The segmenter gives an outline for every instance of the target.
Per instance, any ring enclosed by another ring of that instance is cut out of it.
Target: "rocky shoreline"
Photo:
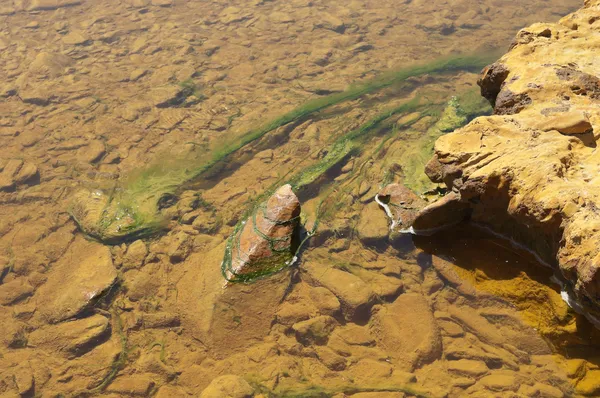
[[[600,318],[600,193],[598,172],[600,165],[596,142],[600,133],[600,70],[595,49],[600,41],[600,1],[588,0],[582,9],[563,18],[556,24],[535,24],[519,32],[508,53],[484,70],[478,83],[482,93],[494,105],[494,115],[478,118],[465,127],[438,139],[435,145],[435,155],[427,165],[426,172],[432,181],[445,184],[451,192],[437,204],[438,211],[456,214],[457,208],[464,212],[462,217],[481,224],[530,248],[547,263],[555,267],[569,294],[596,324]],[[426,229],[439,226],[429,217],[427,222],[420,225]]]

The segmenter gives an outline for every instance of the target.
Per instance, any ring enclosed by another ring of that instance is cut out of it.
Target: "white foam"
[[[390,231],[393,231],[394,229],[398,224],[398,222],[402,222],[401,219],[395,220],[392,212],[388,205],[380,201],[379,196],[377,193],[374,198],[376,202],[377,203],[384,209],[389,219],[391,220]]]

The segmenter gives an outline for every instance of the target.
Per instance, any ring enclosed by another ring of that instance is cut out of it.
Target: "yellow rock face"
[[[599,1],[587,1],[584,8],[564,18],[558,24],[535,24],[519,32],[509,52],[484,71],[479,82],[483,93],[495,106],[493,116],[478,118],[464,128],[443,136],[436,142],[434,158],[428,166],[428,175],[438,182],[444,182],[460,194],[461,201],[470,204],[473,219],[515,239],[537,252],[544,261],[559,268],[569,290],[582,301],[591,302],[586,311],[596,312],[600,303],[600,236],[597,232],[600,227],[600,160],[596,147],[600,128],[600,69],[595,48],[600,44],[600,25],[592,23],[600,17]]]

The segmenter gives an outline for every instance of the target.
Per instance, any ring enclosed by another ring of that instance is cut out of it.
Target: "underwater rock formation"
[[[519,32],[509,52],[498,61],[485,69],[479,82],[482,93],[494,106],[494,116],[478,118],[465,127],[438,139],[435,146],[435,155],[426,168],[432,181],[446,184],[452,195],[469,208],[470,218],[514,239],[532,249],[546,262],[557,267],[567,290],[577,298],[577,306],[583,306],[589,317],[600,319],[600,188],[600,162],[596,143],[600,129],[600,68],[596,60],[600,34],[600,0],[587,0],[582,9],[563,18],[556,24],[535,24]],[[457,200],[446,200],[448,205],[456,206]]]
[[[239,224],[229,239],[223,264],[223,273],[228,281],[249,281],[259,277],[271,274],[290,264],[293,259],[292,238],[299,221],[300,211],[300,204],[290,185],[286,184],[278,189],[266,202],[259,205],[246,220]]]
[[[207,253],[193,253],[183,265],[190,265],[194,271],[194,278],[183,278],[178,285],[182,300],[195,304],[184,308],[182,315],[184,324],[192,330],[196,339],[202,341],[218,356],[241,350],[263,339],[269,332],[275,313],[291,282],[291,270],[287,269],[294,257],[293,238],[300,217],[300,204],[290,185],[283,185],[264,202],[255,207],[248,217],[237,225],[227,242],[216,247]]]
[[[398,183],[394,183],[386,186],[376,195],[376,200],[379,205],[384,208],[387,215],[391,222],[390,231],[403,230],[412,226],[419,211],[425,206],[426,202],[409,189]]]

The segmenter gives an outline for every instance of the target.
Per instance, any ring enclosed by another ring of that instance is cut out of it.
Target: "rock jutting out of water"
[[[249,217],[238,225],[228,241],[222,267],[223,276],[230,282],[249,281],[272,274],[291,264],[294,254],[292,243],[294,233],[299,222],[300,210],[300,204],[290,185],[286,184],[273,193],[266,202],[257,206]]]
[[[447,184],[453,199],[444,198],[437,206],[441,212],[469,214],[473,221],[487,225],[525,245],[540,255],[544,261],[555,266],[569,290],[586,309],[588,316],[600,321],[600,196],[598,173],[600,163],[597,153],[597,140],[600,129],[600,77],[594,46],[600,39],[597,21],[600,17],[600,2],[588,0],[583,8],[553,24],[535,24],[519,32],[509,52],[484,71],[479,81],[482,93],[494,106],[494,116],[478,118],[462,129],[439,138],[435,145],[435,153],[426,170],[432,181]],[[428,227],[435,227],[436,222],[429,217]]]

